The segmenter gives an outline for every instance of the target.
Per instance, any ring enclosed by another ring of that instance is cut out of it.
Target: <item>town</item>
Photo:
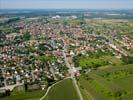
[[[30,17],[25,15],[21,16],[13,17],[4,16],[0,17],[0,92],[2,95],[10,95],[11,91],[12,91],[17,87],[24,85],[26,91],[40,88],[43,90],[47,90],[48,87],[55,83],[65,79],[66,78],[72,78],[76,87],[77,91],[79,91],[79,89],[76,78],[81,76],[81,75],[86,73],[90,73],[103,67],[104,66],[111,66],[109,65],[116,66],[123,64],[121,63],[129,64],[133,64],[133,34],[132,36],[133,28],[133,20],[123,19],[94,18],[88,18],[89,13],[84,13],[82,17],[78,15],[72,14],[74,15],[68,15],[64,16],[60,15],[46,16],[32,16]],[[80,95],[80,100],[83,98]]]

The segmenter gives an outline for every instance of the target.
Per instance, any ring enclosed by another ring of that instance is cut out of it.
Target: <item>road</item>
[[[66,53],[66,48],[64,44],[63,50],[62,50],[64,58],[66,65],[69,69],[69,73],[71,78],[72,78],[73,83],[79,96],[80,100],[83,100],[83,98],[79,88],[77,84],[77,80],[75,78],[74,70],[69,63],[67,59],[66,55],[65,51]]]
[[[67,59],[66,55],[65,51],[66,53],[66,49],[65,44],[62,51],[63,55],[66,65],[67,66],[69,70],[68,69],[70,77],[67,78],[71,78],[77,92],[80,99],[81,100],[83,100],[83,98],[81,94],[80,90],[77,84],[77,80],[75,78],[74,70],[69,63]],[[59,83],[60,81],[56,83],[51,86],[47,89],[47,91],[43,97],[42,96],[40,100],[43,100],[46,96],[52,87]]]
[[[17,83],[19,84],[5,86],[6,87],[1,87],[0,90],[8,90],[8,88],[11,92],[15,87],[23,85],[23,83]]]
[[[49,87],[48,88],[44,96],[40,98],[40,100],[44,100],[44,99],[47,95],[51,88],[55,86],[55,85],[60,83],[61,82],[63,81],[58,81],[60,82],[57,82]],[[66,79],[70,78],[68,77],[69,78],[64,78]]]
[[[7,85],[6,83],[6,79],[4,79],[4,84],[5,86],[4,87],[0,87],[0,91],[7,90],[9,89],[11,92],[15,87],[23,85],[23,83],[20,83],[12,85]],[[4,74],[4,68],[0,68],[2,69],[3,76]],[[5,77],[5,76],[4,75],[4,77]]]

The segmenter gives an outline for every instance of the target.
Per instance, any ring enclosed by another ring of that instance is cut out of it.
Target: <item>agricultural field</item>
[[[87,19],[85,20],[90,24],[87,24],[91,26],[87,26],[95,30],[95,32],[99,34],[100,33],[106,33],[108,30],[108,32],[114,30],[115,31],[115,35],[121,35],[119,36],[124,35],[125,35],[131,39],[133,39],[133,34],[132,36],[133,28],[133,20],[123,19],[109,19],[97,20],[99,19],[95,20],[91,20]],[[108,34],[108,35],[112,35],[110,34],[112,33]]]
[[[111,66],[104,69],[100,69],[96,71],[88,73],[89,74],[82,74],[81,76],[77,77],[78,83],[79,86],[81,91],[84,98],[84,100],[132,100],[133,96],[133,89],[132,85],[133,81],[133,64],[129,64],[131,65]]]
[[[13,90],[13,91],[10,96],[5,97],[1,98],[0,99],[1,100],[39,100],[45,93],[46,92],[41,90],[27,91],[28,92],[23,91],[19,91]]]
[[[74,86],[71,79],[66,79],[64,80],[52,87],[44,99],[45,100],[69,100],[67,99],[72,100],[80,100],[78,96]]]

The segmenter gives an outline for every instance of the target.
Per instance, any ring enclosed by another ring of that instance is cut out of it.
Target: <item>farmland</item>
[[[69,97],[69,100],[79,100],[79,98],[73,84],[71,79],[66,79],[64,80],[52,87],[44,99],[45,100],[68,100]]]
[[[10,96],[4,97],[0,99],[1,100],[38,100],[42,97],[40,96],[43,96],[45,92],[41,90],[31,91],[26,92],[24,91],[18,91],[14,90],[11,94]]]
[[[93,100],[125,100],[132,100],[133,96],[133,90],[132,86],[133,80],[133,70],[132,65],[133,67],[132,63],[131,65],[117,66],[111,66],[105,69],[98,70],[94,72],[91,72],[87,74],[83,74],[77,78],[79,86],[81,90],[82,94],[84,98],[84,100],[92,99]]]

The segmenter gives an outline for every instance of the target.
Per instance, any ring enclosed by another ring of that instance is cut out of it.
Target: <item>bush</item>
[[[133,57],[131,56],[122,56],[121,60],[126,64],[133,64]]]

